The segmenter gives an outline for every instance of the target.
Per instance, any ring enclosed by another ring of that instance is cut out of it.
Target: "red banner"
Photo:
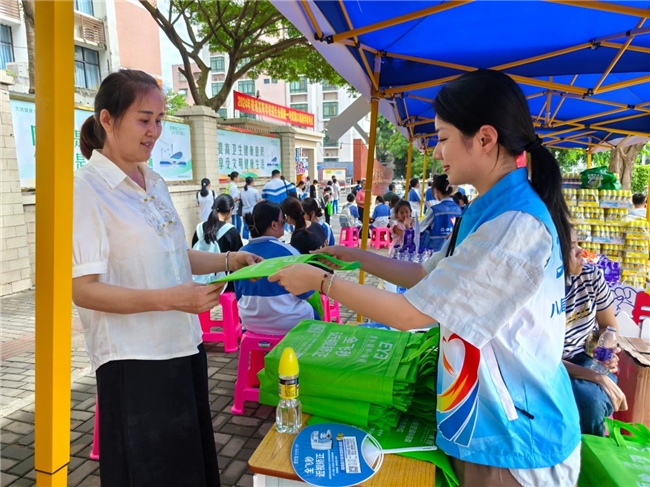
[[[234,109],[242,112],[252,114],[258,115],[286,122],[290,124],[305,127],[314,128],[314,115],[309,113],[268,102],[236,91],[234,91]]]

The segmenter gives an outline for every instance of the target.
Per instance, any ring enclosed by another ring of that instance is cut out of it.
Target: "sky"
[[[162,29],[158,29],[160,40],[162,75],[164,88],[173,88],[173,81],[172,64],[182,64],[182,59],[178,51],[169,40]],[[187,35],[187,33],[183,21],[176,22],[177,32],[183,37]],[[158,3],[158,8],[163,12],[168,11],[169,5],[168,0],[160,0]]]

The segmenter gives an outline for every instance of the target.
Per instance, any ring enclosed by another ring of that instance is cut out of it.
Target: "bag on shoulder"
[[[353,217],[350,210],[350,205],[348,202],[342,209],[339,215],[339,222],[341,227],[351,227],[353,222]]]
[[[231,228],[236,228],[230,223],[226,223],[221,227],[217,233],[217,240],[208,244],[205,240],[205,236],[203,230],[203,221],[196,226],[196,232],[198,240],[192,248],[196,250],[214,253],[221,253],[220,246],[219,248],[218,240],[224,236]],[[225,275],[225,272],[216,273],[201,275],[193,275],[193,281],[202,284],[207,284]]]

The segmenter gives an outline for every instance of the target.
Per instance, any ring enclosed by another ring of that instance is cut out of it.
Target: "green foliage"
[[[147,0],[139,0],[179,52],[184,61],[181,71],[187,79],[190,93],[196,104],[210,106],[216,111],[222,106],[236,81],[245,76],[254,79],[264,73],[272,78],[294,81],[304,78],[313,82],[325,81],[336,86],[345,86],[345,82],[314,48],[312,44],[293,27],[268,0],[170,0],[169,9],[162,11]],[[211,67],[202,60],[201,54],[204,49],[223,54],[230,60],[224,75],[222,89],[213,96],[206,95],[206,89],[211,83]],[[195,80],[192,73],[192,62],[200,69],[200,76]],[[187,30],[187,36],[181,35],[183,30]]]
[[[649,176],[650,170],[650,166],[646,165],[635,165],[634,170],[632,176],[631,191],[634,193],[646,192],[645,188],[648,186]]]
[[[166,102],[166,110],[168,115],[173,115],[181,108],[187,106],[186,99],[185,95],[177,93],[172,90],[168,90],[165,92]]]
[[[572,149],[563,150],[557,149],[551,149],[551,151],[558,161],[563,174],[578,173],[587,168],[587,155],[585,151]],[[592,163],[593,167],[608,166],[611,158],[611,152],[607,151],[594,153],[592,155]]]

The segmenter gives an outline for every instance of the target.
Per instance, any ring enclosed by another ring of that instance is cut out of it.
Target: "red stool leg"
[[[92,448],[89,457],[91,460],[98,461],[99,459],[99,409],[98,396],[96,396],[96,401],[94,423],[94,427]]]

